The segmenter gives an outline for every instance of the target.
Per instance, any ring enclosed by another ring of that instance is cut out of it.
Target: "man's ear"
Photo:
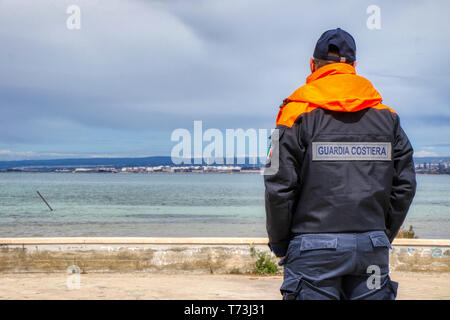
[[[312,73],[316,70],[316,66],[314,61],[313,58],[310,58],[310,65],[311,73]]]
[[[355,60],[353,63],[353,67],[356,68],[357,62]]]

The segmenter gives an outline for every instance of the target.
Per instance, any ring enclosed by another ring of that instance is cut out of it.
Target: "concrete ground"
[[[223,275],[163,275],[140,273],[99,273],[81,274],[79,289],[77,289],[77,278],[69,278],[68,274],[52,273],[0,274],[0,299],[167,299],[171,300],[198,299],[281,299],[279,288],[282,282],[282,276]],[[400,272],[391,272],[391,278],[400,283],[397,299],[450,299],[450,273],[442,273]],[[73,289],[68,289],[68,281],[70,285]]]

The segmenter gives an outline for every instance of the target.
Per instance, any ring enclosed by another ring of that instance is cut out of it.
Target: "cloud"
[[[72,157],[76,156],[76,154],[72,154],[50,153],[39,153],[32,151],[22,151],[18,152],[9,150],[0,150],[0,161],[17,160],[40,159],[59,158],[63,158]]]
[[[281,0],[276,3],[267,0],[231,1],[207,0],[187,1],[157,1],[79,0],[75,2],[81,9],[81,30],[69,31],[66,27],[66,7],[75,4],[72,0],[52,1],[7,0],[0,2],[0,71],[0,148],[17,152],[60,153],[142,154],[167,155],[171,150],[170,133],[175,127],[191,128],[193,120],[203,120],[206,125],[219,128],[272,128],[280,102],[303,83],[309,72],[308,60],[313,51],[315,43],[323,31],[340,26],[353,34],[357,43],[358,73],[367,77],[382,94],[384,103],[392,107],[400,114],[403,126],[416,148],[421,149],[433,142],[441,145],[450,144],[450,112],[449,105],[450,63],[447,59],[435,59],[450,49],[450,27],[446,18],[450,3],[446,1],[435,2],[381,3],[381,30],[367,30],[366,25],[368,3],[356,0],[311,2]],[[450,154],[450,147],[439,148],[439,154]]]
[[[74,158],[118,158],[127,156],[128,155],[101,154],[99,153],[95,154],[83,153],[85,154],[71,153],[53,153],[45,152],[23,151],[0,150],[0,161],[24,160],[45,159],[51,159]],[[147,156],[144,154],[134,154],[133,157],[142,157]]]
[[[435,152],[432,152],[424,150],[419,150],[421,151],[415,151],[414,153],[414,157],[433,157],[438,156],[440,155]]]

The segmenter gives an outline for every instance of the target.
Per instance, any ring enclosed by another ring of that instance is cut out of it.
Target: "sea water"
[[[264,202],[264,184],[262,175],[239,173],[232,174],[166,173],[139,174],[131,173],[22,173],[0,173],[0,237],[123,236],[176,237],[266,237]],[[450,175],[417,175],[418,185],[417,193],[404,225],[412,225],[419,238],[450,238]],[[54,210],[50,210],[35,191],[40,191]]]

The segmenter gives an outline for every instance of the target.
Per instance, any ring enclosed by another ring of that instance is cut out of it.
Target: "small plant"
[[[405,238],[414,239],[419,237],[415,235],[415,230],[414,232],[413,227],[414,226],[410,225],[408,230],[405,230],[403,226],[401,228],[396,237],[397,238]]]
[[[251,243],[250,245],[250,253],[252,257],[256,257],[256,259],[254,268],[253,272],[257,274],[278,274],[279,270],[276,261],[275,263],[273,258],[270,254],[263,252],[258,252]]]
[[[278,267],[276,263],[274,262],[272,257],[268,254],[263,252],[256,253],[258,258],[255,264],[255,267],[254,272],[258,274],[277,274],[278,272]]]

